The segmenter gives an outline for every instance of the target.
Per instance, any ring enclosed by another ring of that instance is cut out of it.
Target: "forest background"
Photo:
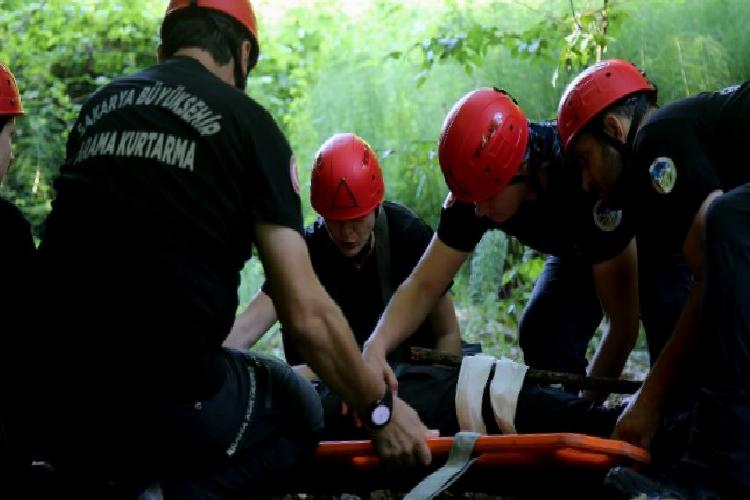
[[[531,120],[553,119],[563,86],[582,68],[600,58],[617,57],[634,61],[658,85],[660,104],[701,91],[720,88],[750,78],[750,29],[750,1],[734,0],[254,0],[260,34],[261,60],[248,82],[248,93],[271,111],[289,139],[300,166],[305,221],[309,223],[316,217],[309,204],[309,166],[320,144],[334,132],[353,131],[367,140],[378,154],[386,178],[386,197],[411,207],[434,227],[447,192],[436,159],[437,138],[445,115],[455,101],[468,91],[481,86],[502,87],[517,99]],[[0,61],[10,66],[18,79],[27,115],[17,121],[16,160],[0,192],[19,206],[32,223],[37,237],[54,195],[52,182],[63,159],[67,133],[87,95],[113,78],[153,65],[165,0],[0,0]],[[545,258],[498,231],[486,235],[452,287],[464,338],[482,343],[487,352],[519,358],[516,330],[521,313]],[[263,281],[262,268],[255,258],[244,267],[239,296],[242,310]],[[283,356],[278,334],[265,336],[257,348]],[[635,359],[636,372],[647,365],[641,337]]]

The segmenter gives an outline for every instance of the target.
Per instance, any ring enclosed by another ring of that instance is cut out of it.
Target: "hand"
[[[640,393],[637,393],[630,401],[618,419],[616,426],[612,435],[612,439],[622,440],[643,448],[648,449],[654,436],[657,431],[661,421],[661,416],[658,410],[646,399],[640,397]]]
[[[398,385],[398,381],[394,373],[386,359],[385,352],[374,344],[365,344],[362,356],[365,363],[375,374],[382,378],[389,387],[394,396],[397,394]]]
[[[425,441],[426,437],[435,433],[426,428],[415,411],[401,399],[394,395],[391,421],[383,428],[373,432],[373,441],[378,452],[384,460],[404,466],[429,465],[431,461],[431,453]]]

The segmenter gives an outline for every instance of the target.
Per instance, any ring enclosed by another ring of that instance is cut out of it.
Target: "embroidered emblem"
[[[622,210],[611,209],[604,201],[599,200],[594,204],[593,213],[593,218],[596,225],[600,230],[607,232],[612,232],[619,226],[622,220]]]
[[[671,158],[665,157],[657,157],[649,167],[649,173],[654,189],[661,194],[668,194],[673,190],[677,177],[675,166]]]

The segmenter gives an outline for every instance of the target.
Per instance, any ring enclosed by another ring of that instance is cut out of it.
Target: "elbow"
[[[290,336],[293,343],[300,353],[315,352],[319,351],[325,346],[325,331],[327,322],[326,318],[329,313],[322,303],[318,305],[311,304],[298,308],[292,312],[284,323],[284,332]]]
[[[437,280],[427,278],[419,274],[414,274],[406,279],[399,288],[408,288],[412,290],[413,295],[420,297],[426,297],[433,303],[437,302],[445,291],[445,287],[440,284]]]

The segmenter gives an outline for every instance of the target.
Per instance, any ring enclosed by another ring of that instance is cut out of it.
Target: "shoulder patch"
[[[447,195],[443,205],[443,209],[447,209],[454,205],[455,201],[455,198],[452,192],[449,191]]]
[[[667,157],[657,157],[652,163],[649,168],[649,173],[654,189],[661,194],[668,194],[673,190],[677,177],[677,172],[674,164],[671,158]]]
[[[298,177],[298,173],[297,164],[296,160],[294,156],[292,156],[290,162],[290,175],[292,186],[295,192],[299,195],[300,193],[300,185]]]
[[[593,219],[597,227],[601,230],[607,232],[611,232],[618,228],[622,220],[622,210],[611,209],[603,200],[597,200],[593,208]]]

